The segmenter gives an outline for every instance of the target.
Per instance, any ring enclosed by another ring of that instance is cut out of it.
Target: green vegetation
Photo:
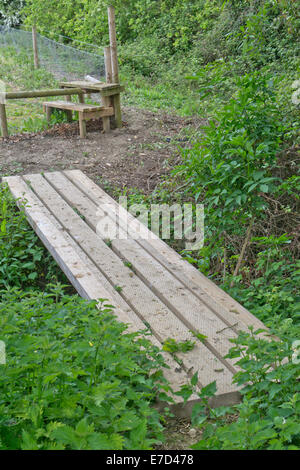
[[[215,395],[215,383],[201,390],[202,403],[193,410],[192,425],[204,428],[203,439],[194,447],[198,449],[300,449],[300,431],[299,342],[299,223],[299,84],[299,3],[291,0],[195,0],[191,2],[180,0],[115,0],[122,81],[126,86],[125,103],[154,110],[165,109],[181,115],[197,115],[207,122],[202,128],[190,133],[190,146],[180,149],[181,162],[149,197],[130,189],[128,193],[130,204],[145,202],[203,202],[206,210],[206,239],[204,247],[197,252],[181,251],[183,247],[173,243],[183,257],[220,285],[268,326],[272,335],[268,339],[260,332],[242,333],[235,342],[229,357],[238,358],[241,369],[234,380],[244,388],[242,404],[237,407],[210,409],[210,399]],[[105,312],[101,318],[95,306],[46,286],[48,282],[63,282],[49,258],[45,264],[45,254],[21,214],[15,211],[6,191],[2,190],[0,202],[0,220],[1,320],[4,330],[10,337],[8,355],[23,358],[18,369],[0,369],[0,390],[6,380],[8,397],[17,383],[17,395],[10,406],[7,396],[1,399],[0,435],[2,448],[105,448],[109,439],[116,448],[149,448],[160,437],[161,429],[158,417],[150,407],[155,387],[148,373],[153,367],[148,355],[137,353],[138,343]],[[55,39],[59,33],[81,41],[103,45],[107,43],[106,1],[28,0],[23,15],[25,26],[36,22],[40,32],[52,31]],[[23,88],[50,84],[52,79],[43,71],[34,71],[28,59],[10,58],[3,50],[0,55],[2,77],[10,86]],[[28,110],[34,122],[30,128],[22,118],[11,125],[24,130],[43,128],[41,118],[33,104]],[[180,344],[169,338],[164,347],[173,353],[192,347],[192,342]],[[195,377],[179,393],[187,400],[199,378]],[[86,351],[99,352],[95,335],[105,344],[98,363]],[[70,318],[72,334],[57,321],[63,317]],[[77,395],[95,380],[95,392]],[[153,348],[150,354],[156,368],[161,362]],[[111,391],[109,404],[115,415],[109,415],[104,400]],[[12,337],[21,328],[23,332],[16,345]],[[122,428],[123,416],[129,417],[130,427]],[[101,376],[108,388],[103,390],[97,381]],[[64,348],[58,353],[54,347],[61,340]],[[129,379],[127,366],[138,373]],[[113,350],[114,341],[120,345],[121,353]],[[29,392],[33,399],[25,414]],[[197,332],[193,335],[205,342],[205,337]],[[58,401],[59,396],[65,396],[68,404]],[[40,378],[33,387],[32,377]],[[74,348],[74,364],[70,348]],[[143,400],[136,400],[138,392]],[[84,358],[84,367],[78,364]]]
[[[0,304],[0,339],[5,340],[7,355],[7,365],[0,366],[0,449],[47,450],[76,449],[150,449],[160,436],[162,431],[158,413],[150,405],[158,390],[158,379],[163,362],[158,350],[145,339],[137,338],[137,334],[126,334],[126,326],[117,322],[114,318],[111,306],[102,305],[99,312],[95,302],[88,302],[76,296],[66,296],[60,286],[49,287],[45,293],[32,292],[28,293],[15,289],[3,292]]]
[[[0,53],[1,79],[6,85],[6,91],[30,90],[48,88],[55,88],[59,85],[51,73],[41,68],[36,70],[33,66],[31,56],[24,50],[17,54],[13,48],[1,48]],[[33,99],[23,99],[9,100],[6,106],[9,132],[10,134],[35,132],[47,129],[48,125],[43,109],[42,102],[52,98],[35,98]],[[57,123],[66,121],[66,117],[61,113],[56,112],[52,114],[51,123],[53,125]]]
[[[169,338],[164,342],[163,346],[163,350],[170,352],[171,354],[175,354],[177,352],[187,352],[193,349],[195,345],[195,342],[188,340],[182,341],[184,342],[178,342],[174,339],[173,338]]]
[[[0,449],[149,449],[161,438],[162,428],[159,414],[150,405],[161,392],[164,399],[169,388],[161,373],[164,363],[158,349],[139,334],[127,334],[125,325],[116,321],[113,312],[113,307],[100,299],[101,305],[81,299],[69,285],[62,284],[66,279],[27,223],[24,213],[18,210],[7,188],[2,185],[0,193],[0,340],[5,342],[7,362],[0,367]]]
[[[8,290],[15,288],[21,289],[25,291],[34,289],[41,290],[49,283],[61,282],[65,284],[67,280],[51,256],[46,250],[27,222],[24,212],[18,211],[15,202],[6,186],[2,185],[0,193],[0,296],[1,300],[1,294]]]
[[[209,404],[216,391],[215,383],[201,390],[202,403],[194,406],[192,420],[193,425],[204,429],[202,439],[192,447],[199,450],[208,449],[221,450],[299,450],[300,444],[300,402],[299,385],[300,361],[294,359],[300,356],[293,349],[294,340],[299,336],[299,328],[292,327],[292,320],[286,320],[277,325],[276,332],[277,336],[280,340],[272,340],[261,337],[261,331],[240,334],[228,357],[239,358],[237,363],[242,370],[236,374],[234,381],[239,385],[250,384],[242,389],[243,402],[234,408],[222,407],[211,409]],[[228,416],[234,413],[239,417],[228,425]],[[198,377],[194,377],[192,383],[196,384]],[[189,396],[186,389],[185,396]]]
[[[4,24],[10,26],[18,25],[21,19],[21,12],[23,8],[25,5],[25,0],[0,0],[0,24]]]

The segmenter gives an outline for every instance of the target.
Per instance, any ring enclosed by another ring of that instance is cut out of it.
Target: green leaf
[[[120,450],[120,448],[118,449],[114,447],[111,439],[110,436],[102,433],[94,433],[93,435],[88,437],[88,443],[92,450]]]
[[[51,438],[63,443],[63,444],[70,445],[77,444],[77,439],[75,431],[72,427],[66,425],[62,425],[52,431],[50,436]]]
[[[260,186],[260,190],[265,193],[268,193],[269,192],[269,188],[268,185],[264,184],[263,184],[261,185]]]
[[[198,382],[198,372],[196,372],[193,376],[191,380],[191,384],[192,386],[196,386]]]
[[[34,439],[30,433],[23,429],[22,434],[22,441],[21,446],[22,450],[38,450],[39,448],[37,441]]]
[[[216,384],[216,380],[205,387],[202,388],[200,393],[199,394],[200,397],[213,397],[215,394],[217,390]]]

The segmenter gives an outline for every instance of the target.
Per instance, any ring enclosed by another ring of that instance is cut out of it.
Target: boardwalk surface
[[[137,220],[79,170],[2,178],[7,183],[14,197],[19,200],[27,200],[25,211],[30,224],[82,297],[89,299],[107,299],[116,307],[115,312],[119,320],[129,324],[131,331],[145,329],[145,325],[151,329],[153,343],[160,347],[170,337],[178,342],[190,341],[195,342],[194,348],[187,352],[176,353],[179,363],[165,352],[164,356],[170,368],[163,372],[176,392],[198,371],[199,389],[216,380],[217,390],[215,404],[222,405],[236,403],[239,399],[238,387],[232,384],[232,376],[238,369],[233,359],[223,359],[232,346],[231,339],[236,337],[239,330],[247,330],[250,325],[256,328],[265,327],[260,321],[203,275]],[[107,225],[116,226],[122,235],[130,222],[130,236],[107,240],[107,233],[104,229]],[[185,408],[176,407],[178,414],[188,413],[192,404],[198,397],[194,394]]]

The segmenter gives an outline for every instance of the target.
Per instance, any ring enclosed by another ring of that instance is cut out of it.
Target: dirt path
[[[99,184],[106,182],[121,189],[127,188],[136,188],[148,193],[152,191],[162,176],[170,170],[169,158],[178,153],[178,146],[188,145],[186,131],[187,127],[194,128],[200,124],[199,119],[188,119],[131,108],[125,108],[123,114],[124,125],[122,129],[114,129],[110,134],[104,134],[101,129],[101,122],[94,122],[88,123],[88,139],[82,141],[78,135],[78,123],[62,124],[42,133],[11,136],[9,140],[0,139],[0,176],[17,174],[36,173],[44,171],[71,169],[80,169]]]

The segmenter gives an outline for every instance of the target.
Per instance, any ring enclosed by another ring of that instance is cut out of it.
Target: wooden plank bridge
[[[26,200],[25,212],[30,224],[82,297],[89,299],[107,299],[116,307],[115,314],[119,320],[129,324],[129,329],[137,331],[149,326],[153,334],[149,337],[159,348],[170,337],[181,343],[188,340],[195,342],[194,348],[187,352],[176,353],[181,365],[168,353],[162,352],[170,369],[164,368],[164,374],[176,392],[197,371],[199,379],[199,390],[213,381],[217,383],[217,394],[212,406],[238,403],[240,396],[237,386],[232,384],[232,376],[238,369],[233,359],[223,359],[232,346],[231,339],[236,337],[239,330],[247,330],[249,326],[265,328],[260,321],[186,261],[165,243],[151,232],[79,170],[63,171],[2,178],[8,185],[19,206]],[[104,230],[103,217],[116,224],[120,232],[130,225],[130,237],[120,237],[107,242],[107,234]],[[199,397],[195,394],[183,408],[180,403],[181,397],[174,397],[177,404],[176,411],[180,416],[189,413],[192,405]],[[207,337],[199,341],[195,333]]]

